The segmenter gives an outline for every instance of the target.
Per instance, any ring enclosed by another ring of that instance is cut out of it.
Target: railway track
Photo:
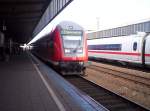
[[[120,77],[126,79],[131,80],[129,81],[134,81],[136,83],[141,84],[147,87],[150,87],[150,82],[147,81],[150,81],[150,77],[146,77],[140,74],[129,72],[131,73],[127,72],[126,72],[110,68],[98,65],[99,66],[95,65],[91,65],[87,67],[90,69],[95,70],[96,70],[96,71],[105,73]]]
[[[109,91],[89,81],[81,77],[77,76],[66,76],[65,79],[78,88],[87,94],[95,100],[111,111],[147,111],[147,110],[137,105],[136,104],[129,101]]]

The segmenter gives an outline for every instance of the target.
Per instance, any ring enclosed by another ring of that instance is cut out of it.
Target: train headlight
[[[72,51],[69,49],[65,49],[65,53],[70,53]]]
[[[82,49],[78,49],[77,51],[78,53],[82,53]]]

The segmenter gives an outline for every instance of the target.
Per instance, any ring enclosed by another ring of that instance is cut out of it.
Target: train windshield
[[[72,30],[62,30],[61,32],[63,43],[65,49],[76,49],[74,48],[78,49],[82,47],[82,38],[83,34],[82,31]]]
[[[81,36],[75,36],[77,37],[73,36],[64,36],[63,38],[64,48],[76,48],[81,47]]]

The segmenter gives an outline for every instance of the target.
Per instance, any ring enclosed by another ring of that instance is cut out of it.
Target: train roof
[[[112,37],[125,36],[135,34],[138,32],[143,32],[150,33],[150,20],[147,21],[134,24],[126,25],[127,26],[118,27],[110,29],[104,30],[93,32],[87,34],[88,39],[104,38],[108,37]]]
[[[83,30],[83,27],[78,24],[74,22],[68,21],[63,21],[61,22],[56,26],[62,29],[69,30]]]

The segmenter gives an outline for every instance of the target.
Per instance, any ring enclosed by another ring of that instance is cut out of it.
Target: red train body
[[[33,52],[38,56],[46,61],[47,61],[57,66],[62,73],[63,74],[84,74],[85,66],[86,61],[87,63],[88,57],[87,44],[86,35],[82,27],[72,22],[64,21],[57,25],[51,32],[51,33],[43,37],[32,44],[33,46]]]

